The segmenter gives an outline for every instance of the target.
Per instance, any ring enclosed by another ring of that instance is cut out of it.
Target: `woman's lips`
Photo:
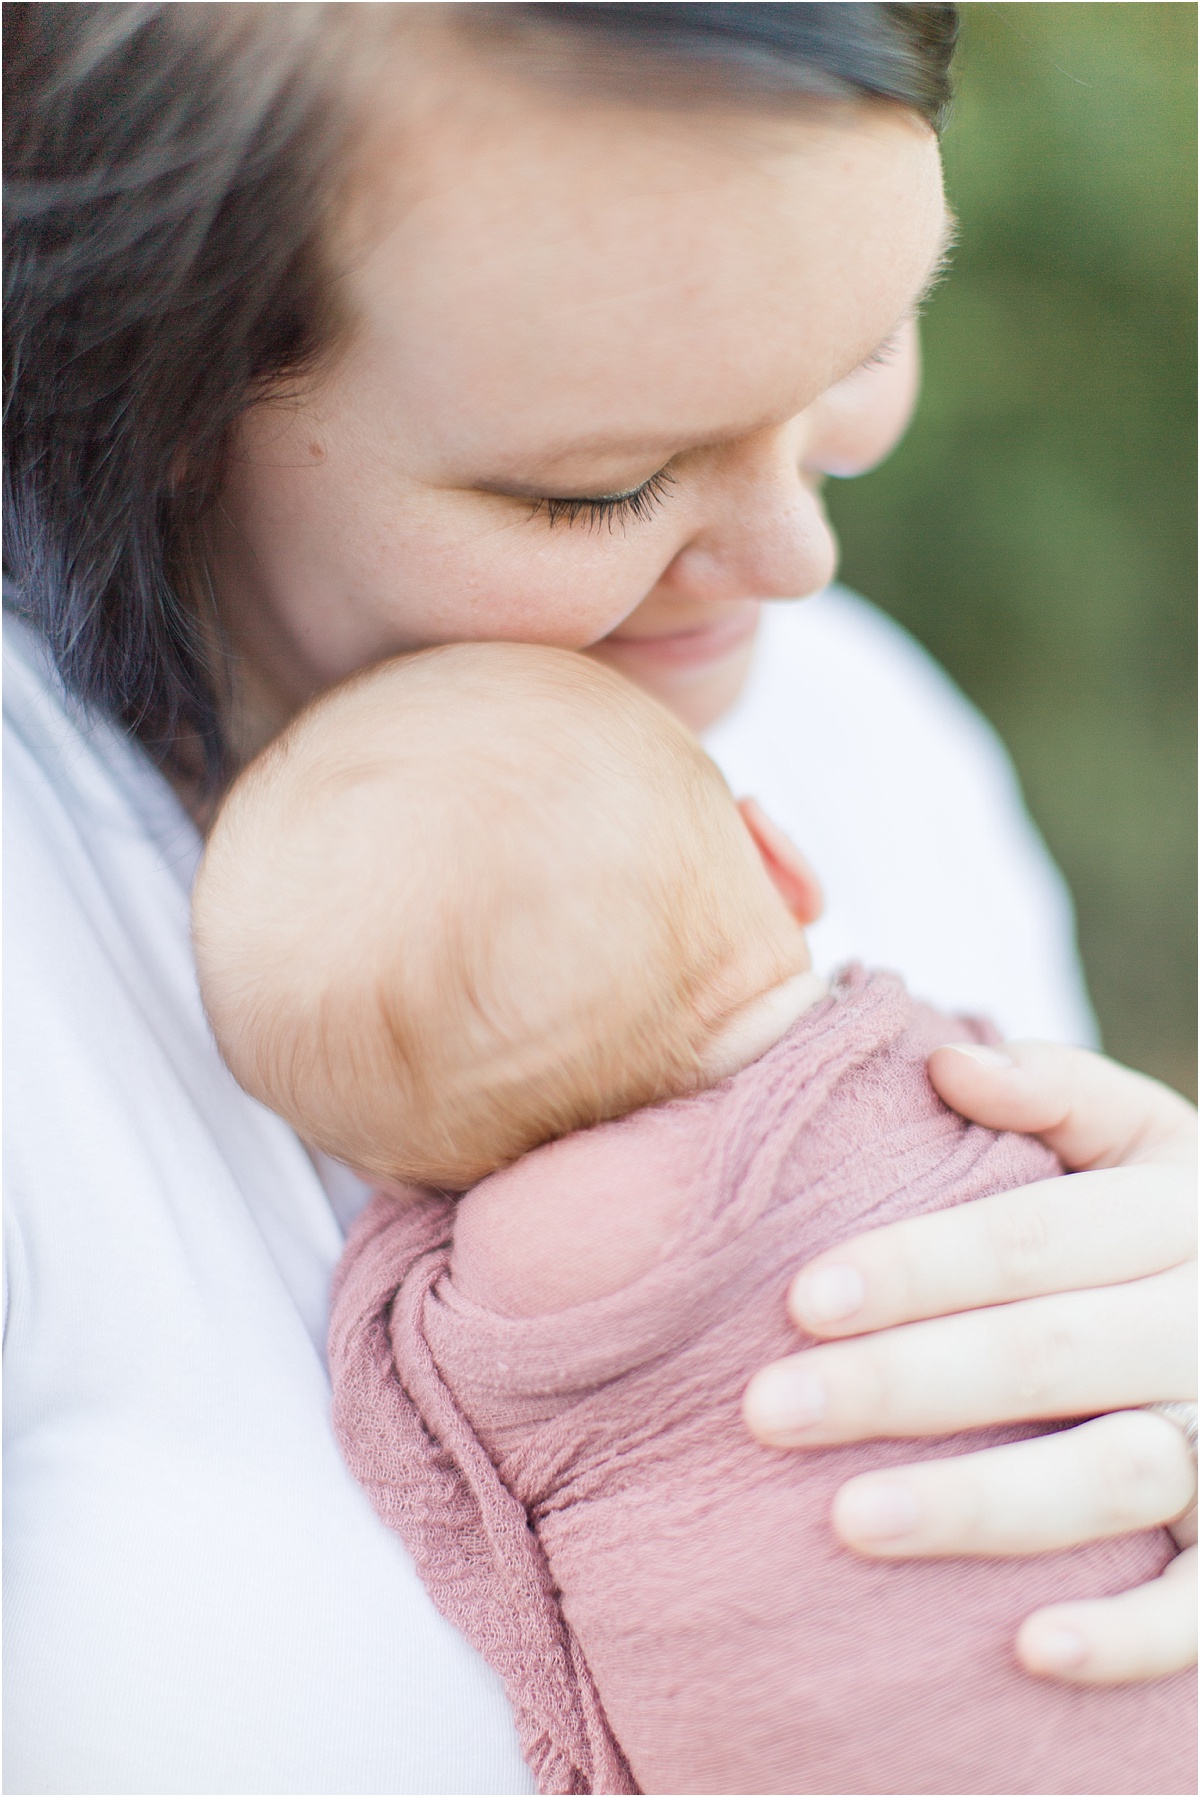
[[[595,646],[599,649],[616,651],[621,656],[667,668],[697,668],[724,658],[747,644],[755,633],[761,608],[759,602],[753,602],[740,609],[736,616],[723,618],[719,623],[659,634],[611,634]]]

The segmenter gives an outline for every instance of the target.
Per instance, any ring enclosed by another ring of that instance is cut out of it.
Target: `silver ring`
[[[1177,1427],[1182,1435],[1190,1453],[1194,1474],[1197,1469],[1198,1409],[1196,1402],[1182,1401],[1164,1401],[1144,1406],[1147,1411],[1161,1415]],[[1197,1500],[1194,1496],[1190,1507],[1169,1525],[1177,1544],[1182,1548],[1195,1545],[1197,1540]]]
[[[1198,1406],[1196,1402],[1184,1401],[1163,1401],[1144,1406],[1147,1410],[1162,1415],[1177,1426],[1184,1437],[1194,1461],[1197,1457],[1198,1425]]]

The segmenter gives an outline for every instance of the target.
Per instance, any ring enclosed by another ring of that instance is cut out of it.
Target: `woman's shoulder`
[[[757,790],[763,780],[791,813],[816,827],[828,816],[839,820],[839,841],[901,829],[917,845],[933,820],[964,810],[958,825],[1011,839],[1014,820],[1027,843],[1032,836],[1015,772],[1000,737],[927,651],[897,623],[856,594],[835,586],[803,602],[766,606],[750,677],[736,707],[709,732],[706,743],[737,789]]]
[[[20,622],[5,618],[5,675],[6,1022],[10,1047],[6,1182],[12,1217],[32,1228],[52,1227],[59,1248],[88,1232],[77,1223],[63,1234],[61,1223],[82,1207],[91,1223],[133,1233],[186,1197],[213,1206],[210,1180],[231,1181],[268,1234],[272,1219],[261,1189],[271,1175],[288,1178],[295,1191],[293,1215],[275,1231],[289,1236],[289,1273],[312,1335],[321,1343],[324,1284],[339,1242],[312,1167],[290,1131],[244,1098],[220,1062],[200,1004],[190,940],[190,887],[201,845],[198,834],[158,771],[119,730],[79,707],[64,693],[40,644]]]
[[[119,730],[80,707],[63,691],[42,644],[19,620],[4,617],[4,822],[7,926],[6,1017],[15,1054],[14,1078],[36,1069],[39,1077],[29,1101],[45,1126],[69,1068],[76,1101],[110,1075],[115,1057],[123,1055],[132,1070],[156,1038],[181,1046],[203,1035],[190,954],[188,894],[200,848],[198,834],[158,772]],[[8,1144],[18,1157],[30,1134],[31,1114],[19,1112]],[[145,1106],[131,1087],[109,1113],[136,1116]],[[63,1107],[55,1133],[60,1139],[76,1134],[70,1105]]]
[[[525,1790],[528,1786],[499,1684],[433,1609],[410,1564],[371,1514],[335,1451],[322,1364],[329,1276],[342,1244],[335,1216],[304,1148],[288,1128],[241,1092],[221,1063],[201,1007],[190,950],[188,897],[199,838],[166,785],[136,747],[65,698],[35,638],[6,622],[6,1476],[12,1514],[5,1543],[17,1595],[7,1745],[27,1789],[120,1790],[248,1788],[277,1790]]]
[[[45,644],[30,626],[6,608],[3,619],[5,794],[32,835],[21,847],[29,855],[39,846],[53,857],[55,843],[61,848],[66,820],[94,843],[106,837],[110,853],[118,854],[140,840],[152,845],[169,859],[185,889],[190,883],[201,850],[198,833],[166,781],[135,742],[111,722],[96,715],[66,693]]]
[[[727,722],[734,730],[767,722],[793,730],[805,723],[840,742],[852,737],[863,756],[869,756],[901,726],[906,731],[906,758],[943,749],[948,738],[981,770],[1012,785],[1012,766],[997,734],[929,652],[907,630],[873,604],[845,587],[833,586],[805,601],[765,606],[758,651],[746,691]]]
[[[1095,1033],[1076,958],[1071,898],[1028,813],[1012,762],[997,733],[929,654],[900,626],[859,596],[836,586],[803,603],[766,606],[752,673],[738,705],[705,738],[736,794],[753,793],[807,853],[826,887],[827,912],[812,932],[814,951],[823,970],[853,958],[899,970],[913,991],[949,1011],[990,1014],[1006,1033],[1091,1042]]]

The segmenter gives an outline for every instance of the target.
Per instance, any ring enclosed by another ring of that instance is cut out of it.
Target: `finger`
[[[1195,1499],[1187,1512],[1171,1522],[1170,1531],[1178,1547],[1183,1550],[1197,1545],[1197,1511]]]
[[[1178,1556],[1158,1579],[1112,1598],[1057,1606],[1036,1612],[1024,1622],[1017,1636],[1016,1651],[1022,1666],[1035,1675],[1081,1684],[1104,1685],[1148,1680],[1194,1665],[1197,1647],[1196,1583],[1196,1548]]]
[[[1129,1281],[1178,1265],[1195,1253],[1195,1185],[1191,1174],[1174,1167],[1142,1166],[1085,1173],[1041,1182],[938,1213],[910,1219],[855,1238],[812,1260],[793,1280],[788,1299],[790,1313],[799,1327],[816,1336],[837,1337],[1032,1296]]]
[[[1167,1157],[1179,1163],[1194,1160],[1196,1118],[1192,1106],[1164,1085],[1088,1051],[1050,1043],[1018,1042],[998,1050],[966,1045],[939,1048],[929,1058],[930,1079],[944,1101],[962,1114],[989,1127],[1038,1134],[1072,1170],[1105,1167]]]
[[[799,1447],[870,1438],[944,1434],[1014,1420],[1088,1415],[1194,1393],[1195,1363],[1189,1336],[1195,1296],[1189,1268],[1179,1268],[1122,1285],[1058,1294],[922,1322],[808,1349],[762,1369],[747,1386],[743,1413],[752,1432],[770,1446]]]
[[[1168,1522],[1189,1508],[1196,1491],[1195,1467],[1181,1431],[1163,1417],[1137,1410],[1101,1417],[1072,1429],[991,1449],[863,1475],[842,1486],[833,1505],[834,1528],[844,1545],[876,1558],[1025,1555],[1055,1550]]]

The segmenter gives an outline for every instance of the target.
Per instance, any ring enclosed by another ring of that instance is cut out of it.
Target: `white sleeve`
[[[826,888],[827,914],[811,933],[815,960],[826,970],[850,958],[898,970],[915,994],[949,1010],[988,1014],[1006,1034],[1095,1044],[1096,1030],[1076,953],[1072,909],[1066,887],[1028,816],[1011,762],[994,731],[911,636],[865,601],[838,588],[812,600],[767,607],[751,680],[736,710],[709,733],[708,745],[737,793],[753,793],[811,859]]]
[[[342,1236],[311,1162],[287,1128],[240,1092],[222,1066],[202,1018],[189,949],[188,886],[198,844],[167,788],[116,733],[66,716],[31,652],[12,659],[5,685],[6,1264],[11,1290],[5,1349],[6,1790],[60,1793],[490,1793],[533,1790],[500,1681],[432,1605],[402,1545],[382,1527],[341,1461],[331,1430],[323,1349],[328,1282]]]

